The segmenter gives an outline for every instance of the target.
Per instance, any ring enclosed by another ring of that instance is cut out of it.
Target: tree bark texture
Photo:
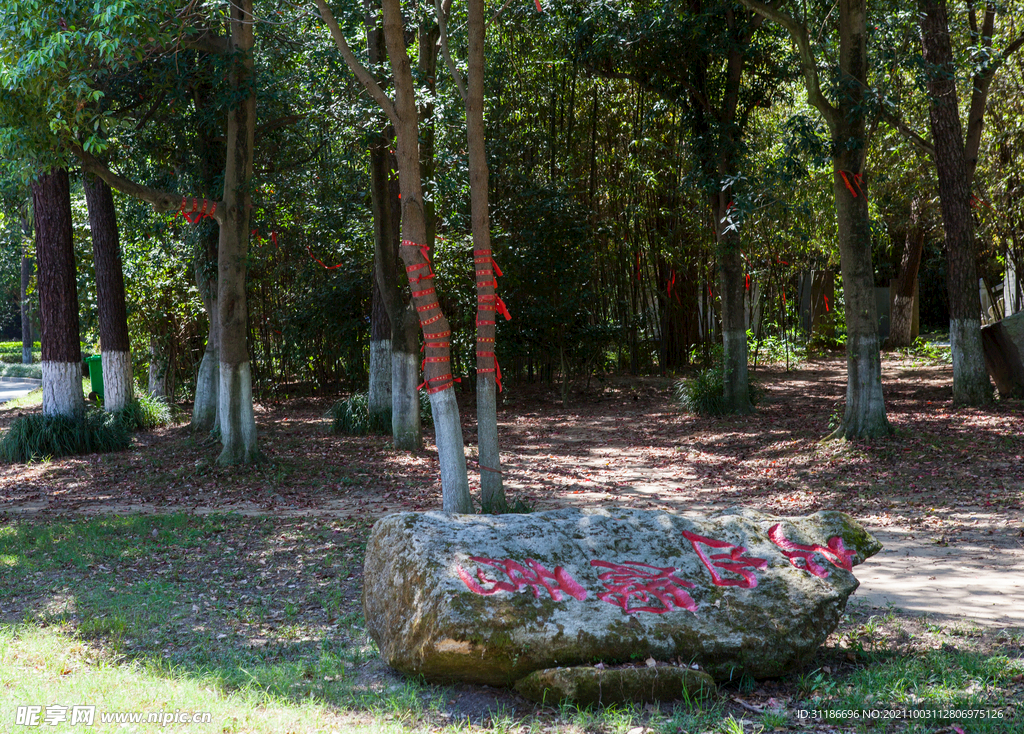
[[[441,474],[443,510],[449,512],[472,512],[472,502],[469,492],[464,448],[458,409],[453,389],[450,355],[450,326],[442,311],[433,287],[432,269],[429,258],[432,243],[426,242],[426,224],[423,204],[418,143],[418,115],[410,61],[405,44],[405,32],[399,0],[383,0],[384,35],[394,81],[398,165],[402,212],[402,239],[400,254],[405,265],[425,341],[424,375],[431,402]]]
[[[916,197],[910,202],[903,252],[893,300],[890,321],[890,333],[887,346],[892,349],[905,348],[911,346],[913,339],[913,309],[916,281],[923,253],[925,238],[925,231],[922,220],[922,203],[920,197]]]
[[[486,135],[483,112],[485,61],[485,24],[483,0],[468,0],[468,69],[466,107],[474,265],[478,302],[476,322],[478,457],[481,474],[481,503],[485,510],[494,513],[504,512],[508,507],[503,487],[497,425],[496,387],[500,389],[500,370],[496,353],[496,324],[499,312],[507,317],[507,312],[496,292],[497,275],[491,249],[489,210],[489,175],[485,148]]]
[[[85,407],[82,386],[82,367],[79,334],[78,300],[69,177],[66,169],[52,169],[38,177],[32,186],[38,268],[37,281],[40,303],[43,391],[43,415],[77,417],[84,413]]]
[[[218,249],[218,294],[220,353],[219,412],[222,450],[217,462],[223,465],[254,462],[259,458],[252,402],[250,363],[247,346],[246,261],[250,234],[251,186],[255,127],[256,99],[252,89],[254,42],[252,0],[239,0],[231,5],[231,46],[238,55],[231,60],[230,85],[239,99],[228,114],[227,135],[227,156],[224,179],[224,215],[221,221]]]
[[[89,215],[95,272],[99,317],[104,395],[104,409],[109,412],[120,410],[132,400],[134,379],[131,358],[123,270],[115,205],[110,186],[100,178],[87,173],[82,177]]]
[[[985,364],[981,336],[981,305],[976,264],[976,247],[970,203],[970,182],[962,127],[959,112],[955,73],[945,0],[918,0],[922,45],[928,74],[929,116],[934,148],[944,231],[950,316],[950,341],[953,359],[953,403],[961,405],[981,405],[992,401],[993,393]]]
[[[147,392],[151,397],[169,399],[171,395],[170,384],[170,361],[163,343],[163,336],[154,334],[150,336]]]

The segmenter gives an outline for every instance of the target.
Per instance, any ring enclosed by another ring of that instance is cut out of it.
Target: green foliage
[[[703,416],[719,416],[727,414],[727,407],[724,396],[724,371],[720,361],[710,367],[699,370],[694,377],[678,381],[675,387],[675,400],[685,411]],[[762,389],[751,380],[749,384],[749,394],[752,406],[759,402],[762,393]]]
[[[128,448],[131,442],[129,432],[119,416],[89,409],[82,418],[76,419],[62,416],[28,415],[16,419],[0,440],[0,460],[10,463],[21,463],[76,454],[116,451]]]
[[[171,423],[172,417],[171,408],[163,399],[151,396],[137,388],[136,393],[137,397],[119,410],[113,413],[114,419],[120,423],[129,432],[150,430]]]
[[[392,417],[390,410],[380,414],[371,415],[369,411],[368,392],[356,392],[347,398],[337,402],[328,410],[325,417],[331,420],[330,432],[345,435],[390,434],[392,429],[391,421]],[[420,390],[419,395],[421,422],[426,423],[432,420],[431,406],[427,394]]]
[[[0,360],[0,377],[6,377],[40,379],[42,378],[42,369],[40,364],[36,363],[28,365],[19,363],[7,363]]]

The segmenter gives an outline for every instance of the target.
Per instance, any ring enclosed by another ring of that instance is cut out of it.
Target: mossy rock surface
[[[581,706],[637,702],[642,703],[681,700],[695,700],[713,696],[717,690],[714,680],[705,672],[677,665],[659,665],[655,667],[598,668],[593,665],[546,669],[533,672],[516,682],[515,689],[526,698],[545,704],[571,703]]]
[[[537,670],[603,663],[611,665],[654,659],[696,664],[720,681],[747,674],[757,678],[778,676],[806,663],[837,624],[858,582],[850,569],[879,551],[882,545],[842,512],[822,512],[802,518],[779,518],[745,508],[702,516],[625,509],[561,510],[523,515],[481,516],[407,512],[389,516],[376,523],[368,545],[364,570],[364,611],[369,630],[388,664],[400,671],[433,680],[509,685]]]

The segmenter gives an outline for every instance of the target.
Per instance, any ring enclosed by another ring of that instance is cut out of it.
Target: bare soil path
[[[887,549],[858,570],[863,586],[853,599],[867,608],[895,607],[940,618],[998,626],[1024,626],[1024,413],[1019,401],[1002,401],[987,409],[953,409],[950,366],[894,359],[884,361],[885,395],[896,437],[872,442],[821,442],[840,408],[845,390],[844,360],[809,361],[788,372],[778,367],[756,372],[766,395],[754,416],[707,419],[681,413],[671,400],[672,379],[614,378],[593,381],[563,406],[554,387],[510,386],[499,415],[508,494],[541,509],[569,506],[626,506],[698,513],[740,504],[787,516],[834,508],[850,513],[880,537]],[[180,426],[140,435],[132,451],[0,468],[0,513],[44,515],[146,512],[231,512],[273,516],[370,517],[395,511],[440,509],[436,453],[432,446],[414,456],[392,451],[386,438],[331,436],[326,429],[324,401],[296,400],[256,406],[265,464],[231,471],[215,467],[217,444]],[[476,450],[472,395],[460,395],[469,454]],[[1,428],[22,410],[0,411]]]

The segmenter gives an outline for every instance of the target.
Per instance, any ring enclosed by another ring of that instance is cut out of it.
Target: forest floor
[[[507,493],[535,508],[620,506],[702,512],[739,504],[786,516],[839,508],[888,538],[944,555],[944,563],[978,574],[968,560],[999,574],[1004,553],[1016,565],[1024,556],[1024,415],[1020,401],[1000,401],[985,410],[952,407],[950,366],[922,360],[889,358],[882,364],[886,403],[896,434],[891,438],[865,442],[822,441],[841,409],[845,388],[845,360],[825,359],[757,370],[755,377],[765,392],[756,414],[710,420],[682,413],[672,400],[673,379],[596,377],[564,406],[550,386],[508,385],[498,415]],[[329,401],[294,399],[259,404],[256,414],[265,461],[256,467],[228,470],[215,466],[218,444],[179,425],[137,435],[132,451],[0,467],[0,527],[18,528],[19,536],[73,534],[75,523],[91,523],[89,533],[128,532],[129,542],[166,549],[166,558],[145,553],[111,577],[116,561],[90,563],[73,579],[44,564],[35,576],[54,574],[49,587],[0,598],[0,622],[40,618],[42,606],[53,619],[54,591],[70,581],[131,586],[168,573],[208,601],[182,607],[181,630],[168,628],[157,643],[140,631],[121,643],[118,654],[196,666],[195,620],[200,619],[213,651],[242,637],[263,647],[336,636],[340,620],[358,619],[362,546],[375,517],[395,511],[440,509],[436,453],[430,441],[416,456],[394,451],[385,436],[333,436],[324,417]],[[843,626],[823,649],[812,675],[730,691],[726,710],[739,718],[825,691],[842,668],[851,676],[865,654],[901,652],[907,660],[937,652],[1009,661],[998,694],[1023,699],[1024,635],[1015,617],[917,616],[855,603]],[[503,692],[463,687],[418,697],[442,702],[430,726],[461,718],[494,728],[495,711],[516,713],[508,731],[516,731],[530,705]],[[391,692],[405,685],[374,658],[362,655],[356,686]],[[476,452],[473,397],[460,396],[468,454]],[[629,730],[690,731],[640,715]],[[194,539],[215,521],[216,541],[182,543],[187,528]],[[259,611],[252,619],[230,602],[239,595]],[[612,731],[606,723],[589,727],[574,721],[565,731]],[[0,410],[0,429],[29,407]],[[917,569],[925,599],[933,570]],[[801,727],[791,711],[786,726]],[[204,571],[219,568],[216,580]]]

